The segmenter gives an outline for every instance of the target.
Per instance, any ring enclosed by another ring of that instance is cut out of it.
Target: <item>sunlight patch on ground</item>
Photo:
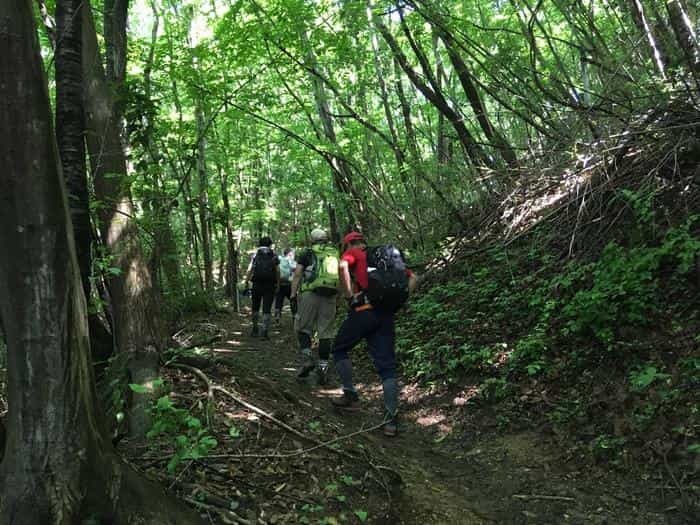
[[[402,400],[411,405],[419,403],[432,397],[437,394],[437,389],[425,388],[420,387],[417,383],[413,383],[404,386],[402,389]]]
[[[323,389],[319,389],[314,392],[314,397],[319,398],[324,398],[326,399],[336,397],[342,393],[342,389],[339,387],[337,388]]]
[[[224,412],[225,415],[228,419],[237,420],[258,421],[260,418],[258,415],[244,410],[240,410],[235,412]]]
[[[211,348],[211,353],[226,354],[231,354],[236,353],[239,351],[237,349],[227,348],[213,348],[212,350]]]
[[[426,427],[436,425],[445,421],[446,417],[442,414],[436,413],[430,414],[417,417],[415,421],[418,425]]]
[[[423,427],[432,427],[439,435],[438,440],[442,441],[447,435],[453,431],[453,424],[450,423],[446,415],[436,410],[427,410],[422,413],[417,415],[413,418],[416,424]]]
[[[474,385],[463,390],[454,397],[452,401],[452,406],[463,406],[467,404],[471,400],[478,396],[480,390],[479,390],[478,386]]]

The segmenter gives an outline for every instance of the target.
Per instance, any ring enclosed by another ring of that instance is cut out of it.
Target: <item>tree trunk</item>
[[[693,73],[697,80],[698,74],[700,71],[700,55],[696,35],[688,14],[679,0],[667,0],[666,6],[671,26],[677,43],[682,51],[688,65],[688,69]]]
[[[0,119],[0,157],[4,169],[0,170],[0,185],[3,189],[0,210],[0,243],[18,248],[0,252],[0,315],[6,330],[8,350],[8,413],[5,452],[0,470],[0,525],[73,524],[89,517],[103,523],[202,523],[197,514],[167,496],[154,484],[145,480],[119,461],[98,419],[90,356],[85,297],[81,285],[65,186],[62,179],[50,113],[48,91],[43,71],[31,4],[26,0],[7,0],[0,3]]]
[[[662,78],[665,78],[665,72],[667,61],[667,55],[662,48],[660,42],[659,38],[655,35],[644,10],[641,0],[627,0],[622,4],[626,5],[635,25],[639,31],[645,38],[649,46],[649,52],[658,71]]]
[[[226,295],[234,301],[234,307],[237,312],[237,284],[238,280],[237,269],[238,260],[235,241],[231,224],[231,212],[228,188],[228,175],[220,165],[218,167],[223,205],[223,220],[225,229],[226,241],[226,260],[225,279],[226,283],[225,290]]]
[[[450,121],[458,136],[466,157],[475,165],[490,165],[484,153],[464,124],[463,119],[450,105],[444,96],[437,88],[433,78],[432,87],[428,86],[411,66],[398,43],[389,30],[379,19],[374,17],[375,24],[392,51],[396,60],[416,88],[432,103],[434,107]],[[415,51],[422,63],[427,63],[421,50],[416,47]],[[423,67],[423,72],[431,79],[433,74],[428,74],[429,68]],[[408,29],[404,28],[408,37]]]
[[[80,8],[83,0],[56,0],[56,29],[59,36],[55,52],[56,90],[56,134],[63,173],[67,185],[70,211],[73,225],[78,261],[83,289],[86,297],[90,298],[91,248],[91,231],[89,209],[89,198],[85,160],[85,149],[81,51],[82,49]]]
[[[472,109],[481,128],[484,134],[495,149],[499,151],[502,158],[510,167],[515,167],[517,164],[516,154],[509,144],[493,125],[490,120],[485,106],[478,91],[468,67],[460,55],[456,48],[452,35],[445,30],[439,30],[439,36],[445,45],[451,62],[455,70]]]
[[[196,159],[198,178],[198,206],[201,236],[203,261],[204,265],[204,286],[205,290],[210,291],[213,286],[213,262],[211,242],[211,237],[209,213],[208,178],[206,167],[206,148],[205,125],[204,114],[202,108],[198,106],[196,109],[197,143],[197,161]]]
[[[100,204],[98,212],[100,234],[110,257],[110,265],[118,269],[108,275],[107,283],[113,304],[115,339],[118,350],[127,354],[127,368],[131,382],[143,385],[148,389],[158,374],[159,349],[164,341],[163,328],[156,306],[151,275],[141,247],[127,175],[126,160],[121,140],[119,121],[102,66],[92,14],[88,4],[83,5],[83,44],[84,88],[88,148],[93,176],[95,196]],[[143,437],[150,424],[147,410],[153,394],[135,394],[129,416],[130,432],[135,437]]]
[[[183,187],[183,192],[185,204],[185,208],[187,219],[187,235],[191,244],[192,249],[191,264],[196,270],[197,280],[200,289],[204,290],[204,284],[202,272],[202,266],[200,262],[200,250],[199,246],[200,242],[199,235],[199,231],[193,205],[192,193],[189,180],[185,180]]]
[[[317,114],[321,124],[325,138],[333,147],[331,154],[330,162],[333,173],[334,190],[351,197],[353,205],[357,210],[358,217],[366,217],[366,212],[363,201],[349,189],[352,188],[352,171],[345,159],[334,152],[340,150],[332,118],[330,107],[323,83],[319,76],[310,73],[310,77]],[[306,48],[306,56],[310,70],[318,70],[317,60],[307,36],[304,32],[302,36],[303,43]],[[350,223],[358,222],[356,215],[351,208],[346,207],[346,220]]]
[[[423,160],[421,156],[418,142],[412,120],[411,107],[401,83],[400,70],[400,64],[394,59],[395,68],[396,72],[395,76],[396,80],[395,85],[397,95],[401,106],[408,145],[408,149],[412,157],[416,175],[428,184],[441,201],[447,208],[450,213],[450,216],[459,222],[463,227],[465,225],[464,218],[453,202],[448,197],[434,180],[421,168]]]
[[[451,161],[450,140],[447,132],[448,124],[444,114],[438,111],[438,119],[436,129],[437,134],[435,151],[438,170],[442,172]],[[435,75],[436,89],[438,92],[442,91],[446,78],[444,67],[443,63],[437,48],[437,35],[433,31],[432,38],[433,50],[435,62]]]

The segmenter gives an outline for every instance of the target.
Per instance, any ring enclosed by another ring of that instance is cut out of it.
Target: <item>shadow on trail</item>
[[[216,396],[210,422],[219,446],[207,456],[190,464],[187,471],[174,473],[178,489],[210,495],[203,499],[210,508],[202,507],[213,522],[227,522],[212,501],[227,502],[238,523],[314,523],[460,524],[521,523],[670,523],[665,514],[648,510],[642,491],[632,482],[604,471],[578,469],[534,432],[513,434],[479,433],[459,425],[453,414],[469,409],[469,405],[455,406],[457,399],[440,397],[414,384],[403,388],[399,436],[390,439],[381,434],[381,387],[364,348],[358,347],[352,355],[362,406],[358,413],[341,414],[331,408],[330,398],[340,392],[337,377],[332,369],[328,386],[318,386],[314,374],[305,383],[296,381],[297,352],[291,317],[286,311],[279,325],[273,323],[269,341],[251,337],[249,317],[245,314],[218,314],[207,322],[218,328],[218,338],[200,351],[213,361],[204,372],[210,381],[251,405],[247,407],[224,396]],[[170,378],[178,396],[202,400],[202,385],[186,371],[176,370]]]

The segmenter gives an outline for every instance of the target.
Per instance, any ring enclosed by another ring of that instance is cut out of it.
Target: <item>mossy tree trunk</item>
[[[194,512],[166,496],[160,488],[142,478],[119,461],[99,422],[92,372],[85,297],[80,279],[64,181],[61,173],[31,3],[27,0],[6,0],[0,3],[0,120],[0,133],[5,139],[0,142],[0,243],[17,249],[0,251],[0,316],[6,335],[8,354],[8,411],[3,461],[0,467],[0,525],[75,524],[90,516],[104,523],[197,523],[201,521]]]
[[[163,327],[156,306],[152,278],[142,247],[136,222],[121,133],[120,111],[108,84],[98,46],[94,22],[89,4],[83,4],[83,56],[87,141],[96,198],[98,202],[99,231],[110,258],[110,265],[117,270],[110,273],[107,282],[112,302],[116,346],[119,352],[125,354],[130,381],[148,387],[158,374],[159,349],[164,340]],[[148,394],[134,394],[129,417],[130,434],[135,437],[143,437],[149,425],[146,408],[152,397]],[[114,71],[122,71],[122,59],[112,59]],[[112,56],[122,57],[126,55],[112,48]]]

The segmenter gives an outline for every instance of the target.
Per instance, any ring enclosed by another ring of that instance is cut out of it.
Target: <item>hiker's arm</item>
[[[248,267],[246,271],[245,279],[245,283],[248,284],[250,281],[252,277],[253,270],[253,266],[254,258],[252,258],[249,263]]]
[[[293,298],[297,296],[298,289],[301,278],[303,272],[303,268],[301,264],[297,264],[294,272],[292,281],[291,288],[290,296]]]
[[[350,274],[349,265],[346,260],[341,260],[339,264],[339,279],[341,290],[341,292],[345,298],[351,298],[353,294],[352,291],[352,282]]]
[[[408,288],[410,293],[414,292],[417,286],[417,278],[415,274],[411,273],[408,278]]]

